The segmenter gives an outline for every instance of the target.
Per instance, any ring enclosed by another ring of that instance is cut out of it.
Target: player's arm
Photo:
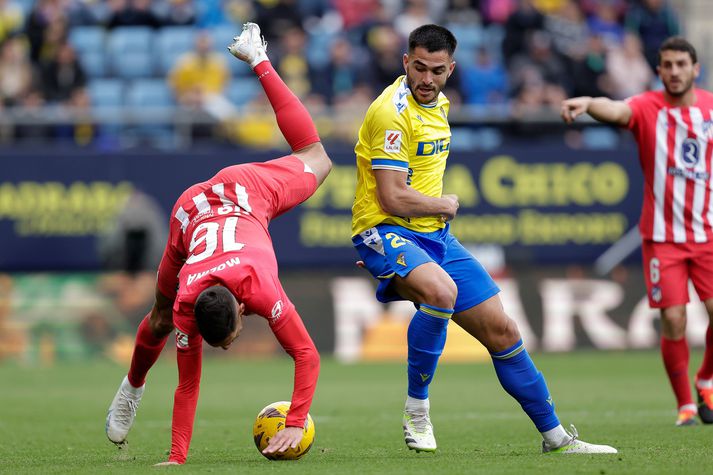
[[[602,97],[593,98],[586,96],[567,99],[563,101],[561,107],[561,116],[564,121],[569,124],[573,123],[576,118],[582,114],[587,113],[596,120],[602,122],[622,126],[627,126],[632,116],[632,110],[629,104],[623,101],[617,101]]]
[[[293,308],[292,314],[283,316],[288,318],[287,322],[274,333],[280,344],[293,359],[295,366],[293,391],[290,408],[286,421],[286,427],[270,440],[269,446],[264,449],[263,453],[283,452],[291,447],[295,449],[303,438],[303,429],[316,387],[319,372],[320,358],[316,348],[309,335],[298,313]]]
[[[178,385],[175,392],[172,420],[172,441],[169,462],[175,462],[181,464],[185,463],[192,435],[200,385],[202,358],[202,339],[196,330],[192,335],[186,337],[187,341],[180,341],[181,335],[177,335],[177,345]]]
[[[440,197],[427,196],[408,186],[406,180],[408,175],[406,171],[400,171],[381,169],[373,169],[376,182],[376,192],[379,203],[384,212],[393,216],[408,217],[435,216],[441,215],[448,221],[455,217],[459,204],[456,195],[444,195]]]

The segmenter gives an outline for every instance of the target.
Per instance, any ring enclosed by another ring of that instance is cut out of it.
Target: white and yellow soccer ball
[[[255,445],[260,453],[268,446],[270,440],[276,433],[285,428],[285,422],[290,406],[290,402],[286,401],[280,401],[268,405],[259,412],[253,426],[253,433]],[[263,454],[266,458],[273,460],[297,460],[306,454],[312,446],[315,434],[315,429],[313,421],[308,413],[303,430],[303,438],[299,445],[295,449],[291,448],[284,452],[280,453],[275,453],[267,455]]]

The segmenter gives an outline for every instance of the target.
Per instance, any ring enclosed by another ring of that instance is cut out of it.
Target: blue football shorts
[[[417,267],[428,262],[434,262],[444,269],[456,284],[458,293],[454,309],[455,314],[479,304],[498,293],[500,289],[484,268],[458,241],[449,231],[449,224],[441,230],[428,233],[420,233],[398,226],[381,224],[365,231],[351,238],[355,247],[369,272],[379,281],[376,296],[381,303],[404,299],[398,295],[390,284],[392,278],[396,275],[404,277]]]

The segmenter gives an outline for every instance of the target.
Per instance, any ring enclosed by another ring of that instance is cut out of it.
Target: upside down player
[[[292,303],[285,294],[279,281],[277,264],[268,229],[270,220],[294,207],[312,195],[330,172],[331,163],[322,146],[309,113],[282,81],[268,60],[258,26],[248,22],[229,49],[231,53],[251,66],[258,77],[275,112],[278,125],[293,151],[292,155],[262,163],[252,163],[226,167],[211,179],[188,188],[176,202],[172,214],[169,239],[158,272],[156,301],[151,312],[140,324],[129,372],[122,382],[107,415],[106,434],[113,443],[123,443],[133,423],[135,412],[144,390],[146,374],[157,359],[170,333],[175,325],[179,382],[175,394],[172,423],[172,445],[167,464],[182,464],[186,460],[192,433],[200,382],[203,339],[212,346],[227,349],[240,334],[243,315],[253,313],[266,318],[277,339],[295,361],[294,390],[285,428],[272,438],[264,453],[282,452],[299,444],[302,438],[302,428],[311,404],[319,372],[319,355]]]
[[[713,423],[713,279],[713,187],[711,158],[713,150],[713,93],[694,87],[694,82],[701,72],[694,47],[682,37],[668,38],[660,47],[658,72],[664,86],[664,91],[646,92],[623,101],[613,101],[607,98],[576,97],[562,102],[561,114],[566,123],[572,123],[576,117],[586,112],[596,120],[629,128],[633,133],[639,148],[639,159],[645,179],[644,198],[639,226],[642,237],[643,262],[649,305],[661,310],[661,351],[665,368],[676,398],[678,409],[677,426],[694,425],[696,412],[704,423]],[[689,278],[693,284],[708,313],[710,321],[706,335],[705,353],[695,381],[698,398],[698,407],[693,401],[688,373],[689,351],[685,333]]]
[[[569,434],[560,423],[545,381],[525,350],[516,323],[504,313],[497,285],[473,256],[467,252],[450,232],[447,222],[456,216],[459,199],[454,195],[442,195],[444,174],[451,136],[448,120],[449,101],[441,91],[456,65],[453,59],[457,41],[451,32],[437,25],[424,25],[410,33],[407,53],[402,57],[406,76],[401,76],[372,103],[363,122],[355,150],[357,158],[357,189],[353,210],[353,242],[365,266],[379,281],[377,297],[380,301],[411,300],[418,308],[408,328],[408,390],[403,419],[404,436],[407,446],[418,451],[435,451],[437,446],[430,420],[428,390],[445,344],[447,325],[451,319],[489,349],[498,378],[505,390],[519,402],[543,437],[542,450],[547,453],[617,453],[610,446],[590,444],[577,439],[576,430]]]

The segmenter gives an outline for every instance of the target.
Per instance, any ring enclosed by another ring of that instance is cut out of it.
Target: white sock
[[[696,382],[696,386],[699,388],[704,388],[702,389],[709,388],[713,388],[713,379],[703,380],[705,379],[697,379]]]
[[[685,410],[696,412],[697,410],[697,406],[694,404],[687,404],[680,407],[678,408],[679,412]]]
[[[426,410],[424,411],[428,412],[430,408],[430,403],[428,398],[424,399],[418,399],[407,396],[405,407],[407,410],[411,411],[415,410],[420,411]]]
[[[557,448],[562,446],[570,440],[572,436],[568,434],[561,424],[556,427],[545,432],[541,433],[544,440],[548,447],[553,448]]]

